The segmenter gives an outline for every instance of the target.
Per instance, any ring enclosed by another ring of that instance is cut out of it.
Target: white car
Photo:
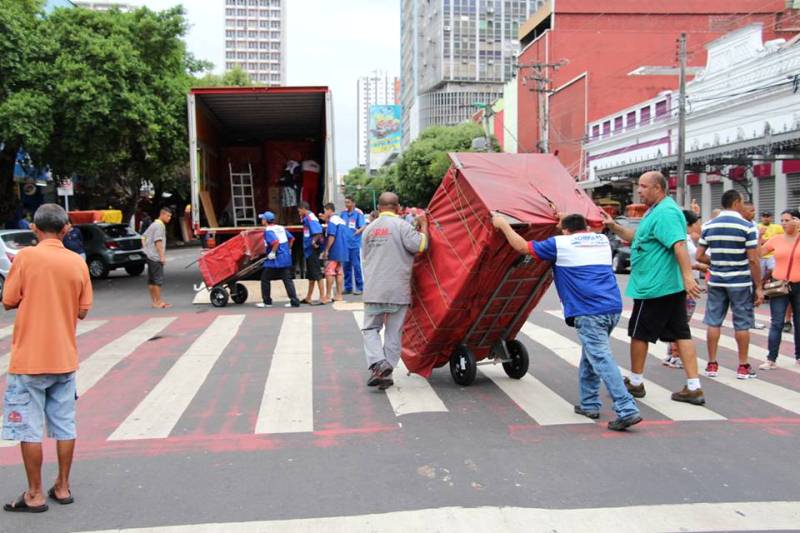
[[[14,258],[21,249],[31,246],[35,246],[38,243],[34,232],[29,230],[0,230],[0,300],[2,297],[4,284]]]

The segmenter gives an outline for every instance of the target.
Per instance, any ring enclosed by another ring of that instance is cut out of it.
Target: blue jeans
[[[58,440],[72,440],[76,438],[75,410],[77,397],[76,390],[75,372],[65,374],[46,374],[30,375],[8,374],[4,402],[2,438],[6,440],[39,443],[43,440],[45,420],[49,437]]]
[[[616,414],[622,418],[639,414],[639,409],[635,401],[626,388],[619,369],[611,352],[609,340],[609,335],[619,322],[620,314],[605,314],[601,315],[587,315],[575,317],[575,326],[582,345],[582,355],[579,367],[580,393],[580,405],[583,410],[589,412],[598,412],[602,404],[599,395],[601,379],[611,396]]]
[[[353,273],[355,273],[355,279],[356,289],[359,291],[363,291],[363,281],[360,254],[360,248],[348,249],[348,259],[343,263],[344,275],[344,290],[351,293],[353,289]]]
[[[792,284],[792,290],[787,296],[770,297],[769,301],[771,317],[771,321],[768,339],[768,359],[773,362],[777,360],[778,355],[781,342],[786,310],[791,305],[793,313],[793,326],[795,358],[800,360],[800,284]]]

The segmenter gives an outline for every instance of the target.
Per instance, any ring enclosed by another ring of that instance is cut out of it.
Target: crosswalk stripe
[[[748,356],[754,360],[763,362],[767,360],[768,350],[751,343],[749,346]],[[738,347],[735,338],[721,334],[718,346],[738,353]],[[695,327],[691,327],[691,332],[693,337],[704,342],[706,341],[706,332]],[[800,367],[785,365],[780,368],[795,373],[800,373]],[[629,319],[633,313],[629,311],[623,311],[622,316]]]
[[[90,321],[81,321],[77,324],[76,331],[76,337],[92,331],[104,325],[107,321],[105,320],[94,320]],[[10,352],[0,356],[0,377],[6,374],[9,366],[11,353]]]
[[[0,339],[2,339],[9,336],[13,333],[14,326],[13,324],[2,328],[0,328]]]
[[[297,313],[284,316],[268,375],[255,428],[255,434],[312,432],[314,427],[313,390],[313,368],[312,313]]]
[[[79,396],[89,390],[113,368],[121,361],[132,353],[142,344],[152,337],[156,335],[174,321],[176,317],[163,317],[150,319],[125,334],[102,347],[82,362],[77,374],[77,391]]]
[[[216,318],[212,324],[199,336],[185,353],[181,356],[158,384],[111,435],[108,440],[123,440],[165,438],[170,434],[182,414],[191,402],[221,354],[236,334],[244,319],[244,315],[224,315]]]
[[[664,388],[650,381],[647,386],[651,394],[644,398],[636,399],[637,402],[648,406],[670,419],[678,421],[727,420],[724,416],[718,414],[707,408],[671,401],[671,392]],[[574,367],[579,367],[582,349],[580,345],[548,329],[541,327],[530,322],[523,324],[522,333],[538,343],[543,345],[562,359]],[[629,375],[629,371],[620,367],[624,375]],[[559,316],[554,312],[550,312],[554,315]]]
[[[524,411],[539,424],[544,426],[583,423],[594,424],[592,420],[573,412],[573,406],[556,393],[530,374],[526,374],[521,380],[509,379],[501,365],[485,365],[480,367],[480,372],[490,379]]]
[[[386,394],[394,411],[397,416],[415,413],[430,412],[448,412],[448,409],[430,384],[428,380],[416,374],[410,374],[401,359],[393,374],[394,386],[386,390]],[[363,324],[363,311],[354,311],[353,315],[360,329]]]

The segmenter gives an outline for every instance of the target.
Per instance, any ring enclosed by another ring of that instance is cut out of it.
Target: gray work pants
[[[385,359],[394,369],[399,362],[401,353],[401,338],[403,325],[408,306],[401,306],[399,310],[393,313],[365,314],[362,330],[364,346],[368,367]],[[385,340],[382,345],[380,332],[385,327],[384,336]]]

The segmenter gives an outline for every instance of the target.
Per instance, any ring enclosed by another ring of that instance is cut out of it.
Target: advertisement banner
[[[378,168],[378,160],[384,159],[393,152],[401,149],[402,136],[401,125],[401,105],[371,105],[370,109],[369,134],[369,143],[372,168]]]

